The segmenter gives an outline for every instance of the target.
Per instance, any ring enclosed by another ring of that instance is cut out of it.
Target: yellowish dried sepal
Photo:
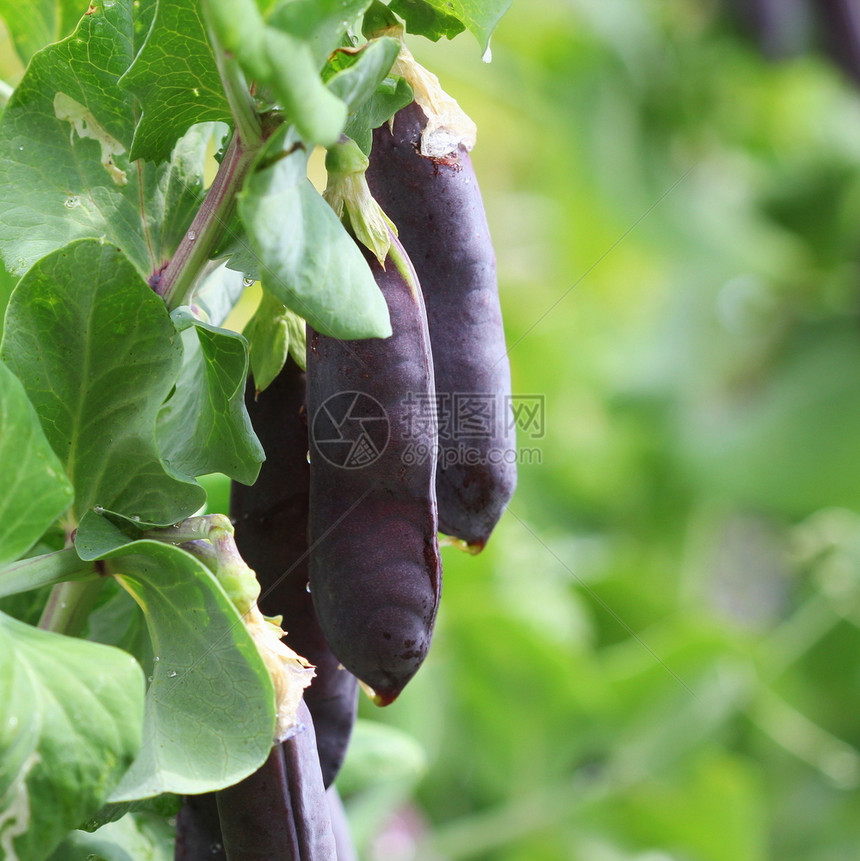
[[[311,682],[315,674],[315,669],[308,661],[288,647],[281,639],[285,633],[278,625],[263,616],[255,602],[244,615],[243,620],[273,680],[276,699],[276,719],[275,742],[281,742],[292,736],[297,728],[297,711],[305,689]]]

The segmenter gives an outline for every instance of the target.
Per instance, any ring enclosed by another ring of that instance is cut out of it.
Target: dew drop
[[[24,148],[23,145],[19,145],[18,149],[19,151],[23,151]]]
[[[311,593],[311,586],[310,581],[307,581],[305,587],[305,589],[307,593]]]
[[[243,282],[243,287],[248,288],[252,286],[255,282],[255,279],[247,274],[243,276],[242,284]]]
[[[148,676],[147,679],[148,682],[151,683],[153,682],[153,676]]]
[[[155,656],[154,660],[155,662],[159,662],[160,660],[160,656]]]
[[[106,8],[110,8],[114,6],[116,2],[116,0],[103,0],[103,7]]]
[[[309,449],[306,454],[306,460],[308,464],[311,464],[311,454]]]
[[[481,59],[484,63],[488,63],[492,62],[492,51],[489,44]]]
[[[199,98],[200,94],[200,93],[199,89],[195,87],[195,88],[192,89],[192,91],[195,97]]]
[[[167,674],[169,678],[173,678],[177,676],[179,672],[175,671],[171,671]]]
[[[197,237],[197,233],[193,230],[189,230],[187,234],[187,237],[189,241],[195,241]]]
[[[79,196],[73,195],[66,198],[64,202],[64,206],[69,209],[74,209],[80,206],[81,202]]]

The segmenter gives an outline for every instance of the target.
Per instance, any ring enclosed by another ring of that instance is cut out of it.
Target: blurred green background
[[[860,843],[860,144],[860,91],[825,55],[826,35],[808,12],[850,0],[515,0],[493,39],[489,66],[469,35],[433,45],[414,38],[409,45],[479,125],[475,160],[497,251],[515,392],[545,398],[544,434],[519,442],[540,452],[539,462],[521,465],[518,493],[484,553],[475,558],[446,549],[444,597],[432,652],[423,669],[395,705],[380,711],[367,703],[339,784],[364,861],[855,861]],[[20,73],[0,33],[0,77],[13,82]],[[226,485],[213,478],[211,507],[226,510]]]
[[[515,392],[546,397],[545,437],[519,443],[540,448],[541,463],[521,466],[519,490],[485,553],[475,558],[446,549],[443,605],[430,659],[399,701],[383,712],[363,703],[363,716],[405,730],[425,753],[426,771],[406,739],[387,759],[376,736],[360,728],[341,787],[366,861],[777,861],[849,861],[860,847],[860,287],[860,93],[814,45],[822,43],[799,3],[769,3],[783,27],[757,33],[721,4],[702,0],[516,0],[492,39],[493,63],[484,65],[470,36],[435,45],[412,41],[413,50],[479,124],[474,156],[496,245]]]

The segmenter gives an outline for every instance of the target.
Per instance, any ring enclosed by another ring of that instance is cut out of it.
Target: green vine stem
[[[161,275],[155,287],[156,292],[163,297],[169,311],[188,302],[199,273],[206,265],[227,228],[235,206],[236,193],[241,189],[245,177],[258,152],[258,147],[249,148],[239,134],[235,133],[228,147],[218,172],[202,204],[169,264]]]
[[[262,126],[245,79],[235,59],[224,53],[209,27],[209,35],[221,80],[234,122],[234,133],[215,178],[200,208],[171,260],[154,285],[156,292],[163,297],[169,310],[189,302],[191,292],[228,226],[235,207],[236,196],[263,143],[264,138]]]
[[[66,582],[59,584],[52,589],[47,603],[42,613],[38,627],[46,630],[73,636],[80,636],[84,631],[90,611],[97,595],[104,581],[100,578],[96,580]]]

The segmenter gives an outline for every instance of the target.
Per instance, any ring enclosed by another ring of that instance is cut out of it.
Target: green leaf
[[[69,834],[47,861],[81,861],[102,858],[108,861],[174,861],[175,827],[162,817],[144,813],[130,813],[117,821],[106,824],[93,833],[78,830]]]
[[[242,483],[250,485],[255,481],[265,455],[252,427],[244,402],[244,389],[248,366],[247,342],[241,335],[197,321],[187,308],[181,308],[171,314],[179,330],[184,329],[182,337],[185,350],[185,359],[174,393],[159,415],[158,440],[162,456],[174,471],[190,476],[221,472]]]
[[[194,794],[216,790],[237,782],[258,768],[267,757],[272,744],[275,723],[274,692],[271,677],[239,615],[211,573],[200,561],[177,547],[146,539],[108,555],[117,580],[131,594],[146,616],[155,656],[152,678],[146,696],[143,748],[110,800],[116,802],[145,798],[168,792]]]
[[[227,122],[231,120],[229,106],[225,97],[212,50],[207,38],[200,5],[196,0],[171,0],[157,4],[154,18],[143,46],[119,83],[137,96],[143,112],[134,134],[129,158],[159,161],[168,158],[177,140],[195,123],[218,120]]]
[[[101,558],[116,549],[141,539],[147,528],[156,525],[127,518],[116,512],[99,507],[85,512],[81,519],[75,538],[75,550],[82,560],[91,561]]]
[[[114,247],[84,240],[40,260],[20,282],[11,299],[0,354],[22,382],[40,418],[47,437],[75,486],[75,510],[78,516],[97,505],[149,521],[171,524],[202,506],[205,494],[197,484],[172,477],[161,463],[155,443],[155,419],[178,374],[182,360],[180,339],[161,300],[145,285],[123,254]]]
[[[2,334],[4,323],[5,310],[9,299],[18,279],[12,276],[0,262],[0,338]]]
[[[236,57],[248,77],[271,89],[274,98],[282,107],[288,119],[307,142],[327,146],[336,140],[344,126],[347,113],[345,105],[324,87],[318,71],[318,64],[309,43],[286,32],[266,26],[254,0],[211,0],[208,8],[211,13],[213,28],[220,44],[226,51]]]
[[[222,326],[241,296],[245,286],[242,274],[235,271],[222,264],[209,273],[201,285],[194,293],[192,299],[192,307],[202,315],[204,320],[215,326]]]
[[[368,100],[362,104],[350,118],[345,129],[345,134],[356,142],[365,154],[369,156],[372,146],[372,131],[386,122],[399,110],[413,101],[413,90],[406,80],[400,77],[387,77],[380,84]]]
[[[250,344],[250,363],[256,392],[260,393],[266,389],[281,371],[289,354],[304,369],[306,362],[306,330],[304,321],[264,289],[261,302],[245,329],[245,334]]]
[[[408,32],[423,35],[435,41],[444,36],[452,38],[467,27],[476,37],[483,51],[487,49],[491,35],[499,21],[511,4],[512,0],[392,0],[390,8],[405,20]]]
[[[350,21],[362,15],[370,5],[371,0],[292,0],[279,5],[268,18],[268,24],[275,28],[286,32],[308,45],[318,67],[322,66],[333,50],[341,45]]]
[[[406,24],[407,32],[423,36],[436,42],[442,37],[453,38],[465,29],[466,25],[455,13],[454,2],[434,2],[434,0],[392,0],[389,7],[403,18]]]
[[[113,648],[36,629],[0,613],[0,682],[3,702],[0,729],[0,825],[5,858],[43,859],[67,832],[99,808],[132,761],[140,745],[144,687],[141,669],[130,655]]]
[[[72,32],[85,9],[78,0],[34,0],[26,5],[26,11],[22,10],[21,3],[14,0],[0,0],[0,13],[12,38],[16,52],[25,65],[34,53],[50,43],[55,42]]]
[[[328,88],[346,103],[351,113],[355,111],[371,98],[390,70],[400,51],[400,42],[387,36],[372,40],[356,52],[341,50],[336,55],[342,63],[347,57],[350,61],[327,81]]]
[[[43,432],[37,414],[27,397],[24,387],[8,367],[0,362],[0,497],[0,566],[17,559],[37,540],[48,527],[73,501],[74,490]]]
[[[36,260],[74,240],[87,237],[106,240],[122,249],[145,279],[158,272],[173,253],[199,202],[204,148],[191,147],[200,161],[192,165],[187,147],[169,165],[129,164],[128,155],[136,123],[135,98],[116,83],[133,60],[131,0],[119,0],[84,17],[74,35],[37,53],[0,119],[0,253],[12,274],[22,275]]]
[[[296,152],[251,175],[239,199],[239,211],[253,249],[262,264],[261,273],[268,291],[319,331],[338,338],[388,337],[391,333],[387,306],[358,247],[345,231],[331,209],[307,179],[305,174],[306,156],[301,150]]]

